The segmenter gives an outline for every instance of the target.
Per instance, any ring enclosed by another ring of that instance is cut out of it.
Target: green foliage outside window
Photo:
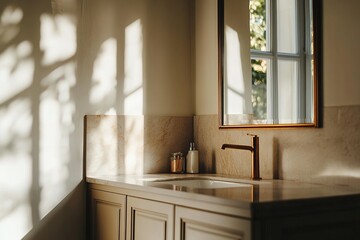
[[[266,60],[256,59],[251,59],[252,77],[252,95],[253,115],[254,119],[260,120],[267,118],[266,80],[267,62]],[[250,41],[251,49],[261,51],[266,51],[266,0],[250,0],[249,8],[250,10]]]
[[[250,12],[250,41],[251,49],[266,51],[266,4],[265,0],[250,0],[249,6]]]

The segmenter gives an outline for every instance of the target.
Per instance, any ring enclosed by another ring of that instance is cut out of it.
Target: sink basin
[[[163,184],[175,185],[176,186],[192,188],[197,189],[209,189],[226,188],[247,187],[251,187],[251,184],[232,182],[222,181],[218,180],[204,179],[183,179],[179,180],[172,180],[156,181]]]

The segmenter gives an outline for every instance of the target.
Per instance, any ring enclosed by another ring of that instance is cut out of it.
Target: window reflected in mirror
[[[219,29],[220,69],[219,81],[220,111],[220,127],[233,126],[287,126],[317,126],[317,71],[315,63],[319,60],[314,51],[315,34],[314,33],[313,2],[318,0],[219,0]]]

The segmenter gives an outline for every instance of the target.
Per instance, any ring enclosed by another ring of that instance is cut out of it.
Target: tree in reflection
[[[267,62],[265,59],[253,58],[253,56],[251,60],[252,80],[252,94],[253,116],[255,120],[262,120],[267,118],[267,94],[266,90],[267,78]],[[250,16],[250,42],[251,50],[260,51],[266,51],[266,0],[250,0],[249,4]]]

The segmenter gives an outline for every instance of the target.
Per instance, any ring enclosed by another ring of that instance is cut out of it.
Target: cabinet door
[[[175,216],[176,216],[175,223],[175,240],[197,240],[201,239],[212,240],[251,240],[251,226],[249,220],[212,213],[199,210],[192,209],[181,207],[176,207]]]
[[[154,201],[136,198],[132,197],[128,197],[127,206],[127,240],[172,240],[174,235],[174,229],[173,231],[174,221],[174,207],[172,204],[168,204]]]
[[[126,208],[126,196],[97,190],[90,190],[91,212],[91,239],[96,240],[125,240]]]

